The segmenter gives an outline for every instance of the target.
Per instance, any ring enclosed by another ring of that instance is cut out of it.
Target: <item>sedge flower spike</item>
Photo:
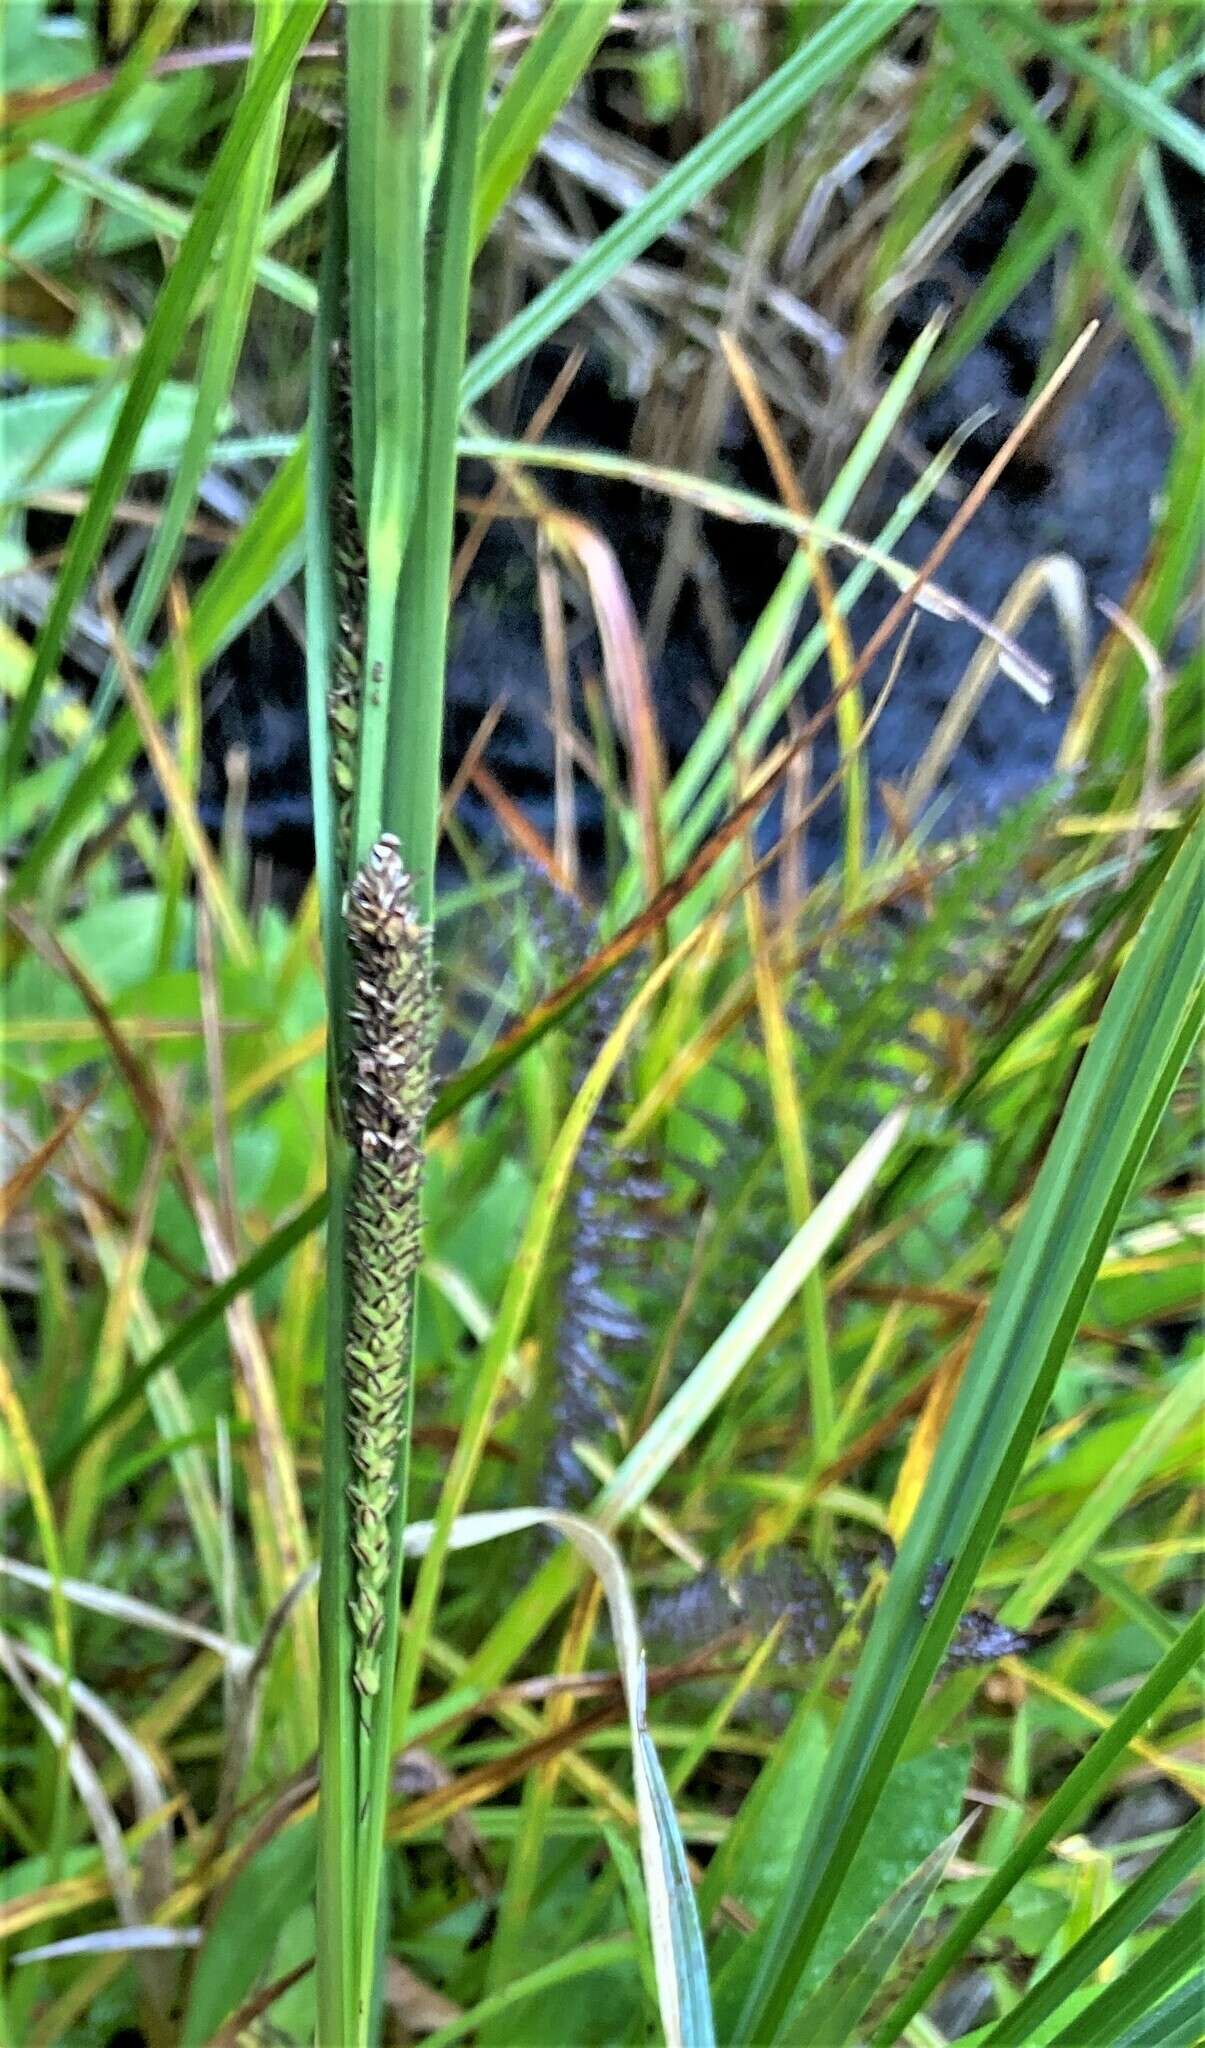
[[[363,537],[355,496],[352,463],[352,407],[349,347],[345,325],[331,349],[330,401],[331,405],[330,440],[332,472],[330,497],[331,557],[336,625],[333,666],[327,693],[328,746],[335,825],[337,873],[346,877],[352,833],[362,673],[366,565]]]
[[[433,1001],[429,930],[418,918],[396,838],[385,834],[372,848],[349,888],[346,919],[351,971],[344,1119],[352,1155],[346,1218],[346,1249],[349,1303],[343,1363],[351,1473],[348,1489],[352,1575],[350,1613],[354,1637],[353,1677],[366,1719],[381,1685],[381,1653],[390,1571],[390,1535],[407,1420],[414,1285],[420,1254],[423,1130],[429,1106]]]

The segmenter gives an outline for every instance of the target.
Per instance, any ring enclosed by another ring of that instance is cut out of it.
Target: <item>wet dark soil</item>
[[[1070,554],[1083,570],[1090,599],[1123,600],[1144,556],[1172,442],[1166,414],[1137,355],[1124,340],[1099,352],[1046,433],[1015,461],[942,567],[944,585],[989,619],[1027,564],[1051,552]],[[444,769],[454,772],[487,709],[502,695],[506,706],[486,756],[494,774],[543,830],[550,827],[552,763],[547,684],[538,623],[531,528],[501,521],[492,528],[452,620]],[[251,765],[247,827],[252,843],[279,867],[305,872],[311,861],[302,652],[274,615],[265,615],[225,657],[209,690],[205,806],[211,824],[221,819],[228,749],[246,748]],[[956,754],[945,786],[957,815],[990,812],[1034,785],[1052,765],[1074,686],[1068,651],[1050,603],[1045,599],[1017,637],[1054,678],[1054,701],[1043,711],[1009,681],[997,678]],[[983,341],[910,418],[913,439],[934,452],[981,407],[992,414],[964,446],[952,475],[965,490],[1025,409],[1051,332],[1056,272],[1047,264]],[[892,696],[868,745],[872,779],[905,782],[975,650],[973,629],[921,615]],[[666,505],[630,487],[547,472],[542,480],[551,497],[598,525],[613,546],[642,620],[651,597],[665,537]],[[688,581],[652,675],[656,703],[670,764],[682,758],[724,678],[700,618],[697,589]],[[937,306],[957,300],[990,263],[1026,195],[1020,174],[999,186],[952,251],[940,281],[929,280],[901,305],[888,338],[888,371]],[[789,542],[765,530],[707,521],[704,534],[738,641],[756,620],[787,560]],[[630,446],[634,407],[609,384],[606,364],[588,357],[558,415],[552,438],[624,451]],[[773,488],[734,403],[721,457],[729,477],[761,491]],[[914,473],[893,458],[849,523],[869,539]],[[955,509],[948,497],[924,509],[896,550],[910,565],[922,562]],[[516,401],[517,425],[528,418],[565,357],[550,346],[537,359]],[[862,645],[895,598],[893,587],[876,578],[852,615],[854,645]],[[599,664],[585,606],[570,627],[575,686]],[[823,865],[834,852],[839,814],[832,803],[811,827],[810,859]],[[579,777],[580,820],[588,849],[598,850],[598,801]],[[834,764],[829,733],[817,741],[812,780],[822,782]],[[805,686],[804,709],[818,709],[827,684],[821,664]],[[471,794],[465,801],[473,822],[488,831],[489,815]],[[1093,611],[1091,633],[1098,638],[1105,621]],[[468,473],[469,491],[489,483]]]

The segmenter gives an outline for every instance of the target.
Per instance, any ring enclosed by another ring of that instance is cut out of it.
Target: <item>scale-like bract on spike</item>
[[[423,1133],[429,1105],[433,1005],[429,931],[418,919],[396,839],[387,834],[374,845],[348,891],[347,923],[351,976],[344,1114],[352,1158],[346,1217],[348,1307],[343,1365],[351,1475],[348,1486],[352,1579],[350,1609],[354,1635],[353,1677],[366,1713],[381,1684],[381,1651],[390,1568],[390,1527],[397,1498],[398,1468],[406,1425],[413,1291],[419,1258]]]

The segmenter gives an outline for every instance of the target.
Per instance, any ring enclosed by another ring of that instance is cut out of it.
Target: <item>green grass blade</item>
[[[287,236],[294,234],[305,219],[322,207],[333,181],[340,150],[336,147],[323,156],[310,170],[302,172],[295,182],[271,208],[265,220],[262,241],[263,250],[273,248]],[[309,295],[309,307],[313,308],[316,301],[316,290],[313,284],[295,271],[286,271]],[[266,284],[266,279],[261,275],[260,281]]]
[[[1179,1885],[1197,1873],[1205,1846],[1205,1811],[1198,1810],[1177,1832],[1164,1849],[1052,1968],[1039,1978],[986,2038],[982,2048],[1023,2048],[1041,2022],[1051,2015],[1117,1948],[1135,1932]],[[1123,2026],[1143,2014],[1190,1968],[1201,1952],[1200,1903],[1183,1913],[1109,1989],[1117,1995],[1107,2003]],[[1081,2014],[1062,2041],[1113,2040],[1112,2031],[1088,2032]]]
[[[1137,348],[1171,416],[1178,421],[1184,417],[1185,399],[1176,365],[1146,309],[1136,283],[1109,240],[1108,225],[1093,202],[1081,174],[1049,127],[1037,115],[1031,100],[976,9],[955,7],[943,15],[948,35],[973,73],[1024,137],[1038,172],[1058,195],[1108,283]]]
[[[672,1798],[646,1726],[642,1725],[639,1738],[644,1780],[655,1820],[656,1836],[665,1873],[668,1896],[669,1939],[682,2048],[715,2048],[715,2035],[705,1951],[692,1882]]]
[[[249,149],[233,200],[229,229],[223,241],[214,302],[207,322],[189,433],[124,616],[123,629],[129,644],[139,646],[152,624],[183,543],[186,524],[195,507],[219,421],[231,394],[255,287],[255,258],[277,167],[288,97],[287,80],[267,109]],[[289,11],[283,0],[262,0],[254,16],[253,54],[245,88],[250,91]],[[112,665],[99,690],[93,713],[95,725],[103,724],[119,684]]]
[[[1126,73],[1081,38],[1049,21],[1040,9],[1011,0],[999,1],[1026,37],[1094,85],[1102,97],[1119,110],[1136,130],[1143,132],[1180,157],[1200,177],[1205,176],[1205,136],[1153,86]]]
[[[254,140],[322,13],[319,0],[301,0],[287,12],[284,27],[244,96],[225,135],[194,212],[192,222],[157,301],[140,350],[110,447],[85,509],[73,529],[66,556],[56,581],[53,600],[38,640],[32,672],[11,728],[0,781],[11,782],[24,756],[44,686],[57,665],[72,611],[83,595],[124,484],[137,440],[157,392],[176,358],[197,293],[206,277],[218,237],[229,218]]]
[[[963,1956],[997,1909],[1046,1848],[1102,1796],[1127,1745],[1171,1700],[1205,1654],[1205,1609],[1192,1619],[1125,1705],[1047,1802],[1043,1812],[963,1911],[904,1996],[882,2022],[874,2036],[871,2048],[890,2048]]]
[[[882,1990],[971,1824],[969,1816],[932,1852],[896,1892],[876,1912],[792,2022],[797,2040],[842,2044],[849,2040],[868,2007]]]
[[[798,1294],[801,1286],[876,1182],[881,1171],[905,1131],[908,1111],[900,1107],[885,1117],[801,1225],[728,1324],[622,1462],[596,1499],[592,1513],[607,1527],[615,1527],[648,1500],[663,1477],[730,1392],[743,1370]]]
[[[411,0],[411,5],[358,5],[347,12],[347,210],[354,465],[367,565],[363,659],[352,863],[359,865],[384,829],[387,749],[394,718],[394,662],[400,579],[420,484],[424,417],[425,139],[431,33],[431,0]],[[403,840],[403,860],[413,873],[416,850]],[[442,677],[426,685],[442,689]]]
[[[386,764],[385,813],[389,828],[399,836],[422,916],[429,920],[434,910],[434,863],[441,785],[441,752],[448,613],[447,595],[454,513],[458,425],[472,255],[469,228],[494,0],[474,0],[469,25],[451,77],[443,156],[431,207],[430,241],[435,257],[428,285],[428,331],[425,348],[427,397],[423,425],[422,486],[402,575],[393,663],[393,697]]]
[[[527,44],[504,91],[483,131],[471,234],[475,251],[479,250],[510,194],[514,191],[534,157],[542,139],[591,62],[614,11],[613,0],[551,0],[536,32]]]
[[[999,257],[956,319],[930,367],[928,388],[938,388],[1010,307],[1022,289],[1049,258],[1063,236],[1076,228],[1076,218],[1050,185],[1037,186],[1011,228]],[[1124,131],[1103,144],[1077,165],[1082,200],[1099,218],[1108,218],[1111,200],[1131,142]],[[1151,83],[1150,90],[1169,96],[1182,88],[1191,72],[1183,63],[1166,66]],[[1190,393],[1184,410],[1190,419],[1198,407]],[[1074,148],[1075,134],[1065,134],[1063,148]]]
[[[109,1430],[138,1403],[150,1382],[166,1368],[187,1357],[239,1295],[249,1292],[326,1220],[327,1198],[324,1191],[277,1229],[226,1280],[208,1291],[199,1306],[174,1323],[172,1330],[136,1370],[128,1372],[118,1393],[48,1459],[47,1470],[51,1484],[58,1484],[88,1445]]]
[[[189,211],[102,165],[86,161],[76,154],[48,142],[36,144],[30,154],[54,168],[60,182],[95,199],[98,203],[140,224],[152,236],[180,244],[189,230],[191,218]],[[254,259],[255,280],[267,292],[298,311],[312,316],[316,309],[316,290],[311,281],[289,265],[258,252]],[[271,234],[270,216],[264,223],[264,239]],[[205,300],[205,287],[194,302],[194,309]]]
[[[188,655],[198,670],[210,663],[301,565],[306,449],[302,443],[278,470],[236,540],[217,563],[198,595],[186,633]],[[63,847],[81,830],[115,778],[125,771],[140,752],[141,742],[133,716],[126,710],[116,718],[98,745],[86,753],[57,808],[6,885],[10,902],[26,901]],[[144,681],[148,699],[160,715],[171,704],[175,683],[175,650],[169,646],[156,660]]]
[[[1085,1560],[1081,1567],[1082,1574],[1108,1600],[1139,1625],[1157,1649],[1168,1650],[1177,1639],[1174,1621],[1147,1594],[1129,1582],[1120,1571],[1103,1563],[1097,1558]]]
[[[1137,1437],[1108,1467],[1094,1488],[1060,1531],[1059,1544],[1043,1555],[1002,1608],[1000,1618],[1014,1626],[1025,1628],[1049,1603],[1074,1572],[1082,1566],[1108,1528],[1121,1516],[1175,1440],[1191,1431],[1201,1411],[1201,1361],[1200,1353],[1188,1358],[1175,1382],[1151,1413]]]
[[[1179,311],[1189,325],[1196,319],[1197,295],[1192,262],[1172,200],[1159,151],[1154,145],[1148,143],[1140,154],[1139,167],[1145,213],[1168,280],[1168,284]]]
[[[1201,2038],[1202,2013],[1205,2009],[1205,1969],[1199,1969],[1187,1980],[1123,2033],[1110,2035],[1111,2048],[1197,2048]],[[1071,2043],[1064,2041],[1055,2048],[1071,2048]]]
[[[666,795],[666,817],[673,830],[670,852],[671,870],[688,858],[737,785],[731,747],[738,731],[752,759],[764,744],[826,644],[826,627],[821,620],[761,697],[758,693],[780,635],[797,614],[811,580],[808,556],[797,553],[749,639]],[[913,395],[938,338],[938,326],[929,325],[910,348],[817,512],[817,525],[840,525],[848,514]],[[940,454],[917,485],[903,496],[878,538],[878,545],[890,549],[945,468]],[[864,563],[855,566],[837,594],[838,607],[844,614],[873,576],[872,565]]]
[[[774,2039],[789,2009],[793,1990],[831,1910],[837,1881],[866,1825],[964,1606],[1024,1463],[1125,1196],[1200,1025],[1200,963],[1205,954],[1205,901],[1201,895],[1205,838],[1198,828],[1173,866],[1112,989],[1008,1256],[924,1490],[880,1604],[837,1735],[827,1789],[802,1844],[797,1870],[766,1935],[749,1999],[736,2031],[741,2038]],[[941,1591],[927,1618],[921,1597],[936,1565],[949,1567]]]
[[[740,105],[666,173],[644,200],[621,216],[580,259],[544,290],[469,362],[462,399],[471,405],[560,327],[604,285],[799,112],[826,85],[847,74],[851,65],[880,42],[908,11],[908,0],[846,0],[846,4]]]
[[[631,1936],[625,1933],[592,1941],[559,1957],[518,1978],[425,2037],[427,2048],[451,2048],[467,2036],[482,2033],[490,2022],[539,1993],[573,1981],[579,1977],[631,1962],[634,1950]]]
[[[770,657],[771,644],[778,644],[784,628],[797,614],[811,579],[807,557],[799,553],[793,560],[666,794],[666,820],[675,827],[682,826],[711,777],[729,755],[737,732],[745,733],[744,718]],[[846,519],[915,392],[938,337],[939,327],[931,323],[912,344],[816,513],[817,527],[839,527]],[[746,743],[754,756],[761,742],[761,735],[746,735]],[[783,708],[777,692],[769,732]]]
[[[1199,558],[1200,516],[1200,481],[1205,463],[1205,358],[1199,358],[1190,382],[1186,418],[1166,470],[1161,492],[1160,514],[1143,570],[1130,595],[1131,616],[1157,647],[1165,645]],[[1104,698],[1098,722],[1089,730],[1086,751],[1095,765],[1112,767],[1139,758],[1145,726],[1144,666],[1123,636],[1114,635],[1099,655],[1095,679]]]
[[[83,157],[96,153],[103,136],[136,92],[150,76],[155,59],[167,49],[195,7],[197,0],[158,0],[140,34],[121,63],[107,91],[96,102],[76,139],[77,149]],[[20,251],[23,240],[49,203],[55,190],[55,179],[48,175],[17,222],[6,233],[11,248]]]

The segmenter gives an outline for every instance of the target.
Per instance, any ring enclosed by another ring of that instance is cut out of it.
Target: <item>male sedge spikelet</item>
[[[330,356],[330,555],[336,625],[333,666],[327,693],[330,776],[334,809],[337,872],[342,880],[347,877],[356,783],[356,759],[362,680],[365,590],[367,574],[362,530],[355,496],[352,457],[352,409],[349,344],[345,308]]]
[[[396,838],[384,834],[374,845],[349,886],[346,920],[351,976],[344,1120],[352,1155],[346,1215],[348,1313],[343,1364],[351,1474],[348,1484],[352,1570],[350,1613],[354,1634],[353,1676],[366,1718],[381,1685],[381,1651],[390,1568],[390,1528],[398,1491],[398,1470],[407,1420],[414,1285],[420,1254],[420,1218],[424,1125],[429,1106],[433,1002],[429,930],[418,920]]]

